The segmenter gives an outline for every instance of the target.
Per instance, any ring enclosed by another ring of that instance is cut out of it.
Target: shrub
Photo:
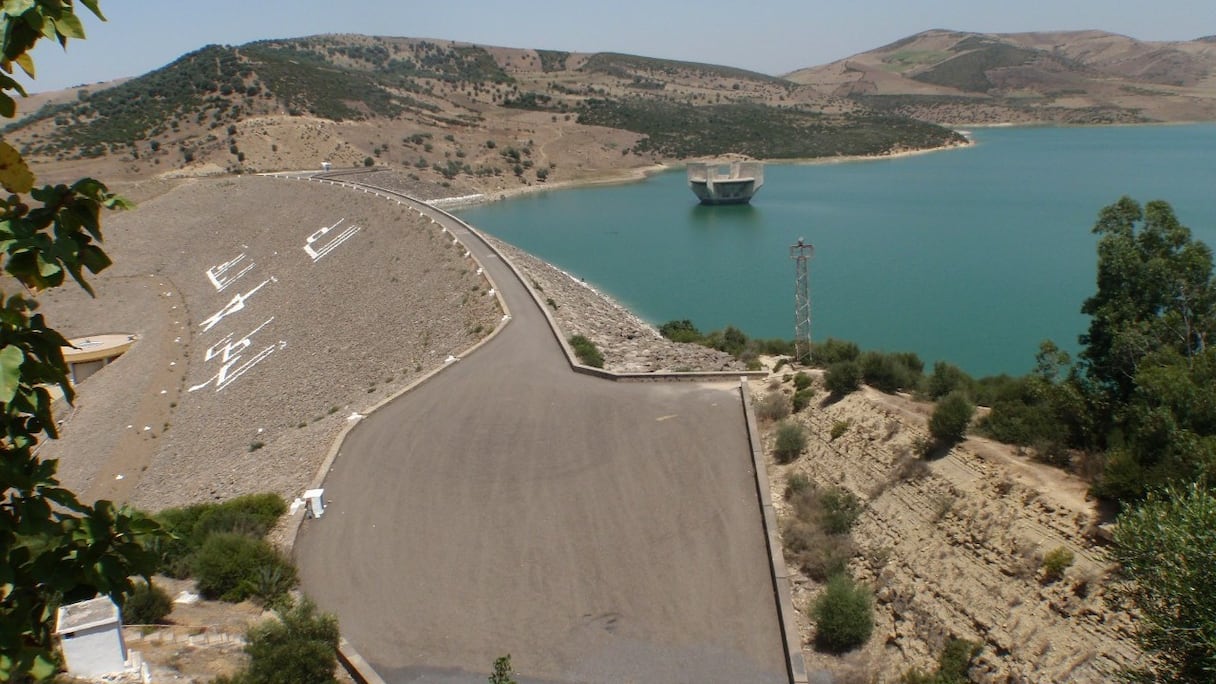
[[[969,375],[955,365],[939,361],[934,364],[933,371],[927,381],[927,391],[930,397],[936,400],[941,398],[954,391],[968,391],[973,382]]]
[[[236,602],[255,596],[269,602],[280,598],[279,594],[268,595],[261,593],[266,587],[265,579],[268,574],[277,574],[278,578],[272,585],[273,589],[280,592],[296,584],[296,569],[265,541],[234,533],[211,534],[192,558],[191,569],[201,593],[205,598]]]
[[[364,158],[363,163],[364,167],[372,167],[375,163],[373,158],[369,156]]]
[[[493,672],[488,679],[489,684],[518,684],[513,677],[511,659],[510,654],[496,658],[493,667]]]
[[[793,412],[800,412],[808,406],[813,399],[815,392],[813,387],[810,387],[796,391],[792,400],[792,406]]]
[[[836,396],[843,396],[855,391],[860,387],[861,377],[861,369],[855,361],[842,361],[835,363],[828,367],[824,377],[824,383],[829,392]]]
[[[1066,569],[1072,565],[1075,559],[1073,552],[1064,546],[1060,546],[1048,552],[1044,557],[1042,563],[1042,567],[1045,581],[1050,582],[1056,581],[1062,577]]]
[[[783,547],[787,560],[793,565],[801,569],[813,580],[822,582],[835,575],[845,572],[849,560],[855,553],[853,541],[850,535],[827,535],[817,522],[800,518],[796,515],[783,521],[781,527]],[[791,498],[795,503],[807,493],[791,494]]]
[[[789,403],[784,395],[779,392],[771,392],[762,399],[756,403],[755,411],[758,417],[764,420],[772,421],[781,420],[789,416],[790,412],[790,408]]]
[[[932,674],[926,674],[917,669],[910,670],[900,679],[904,684],[966,684],[971,681],[969,671],[974,660],[983,648],[980,644],[961,639],[951,638],[947,643],[939,657],[937,671]]]
[[[843,573],[830,578],[824,591],[816,600],[812,607],[811,612],[816,624],[816,645],[823,650],[839,653],[858,647],[869,639],[874,625],[872,594],[868,588],[857,583]]]
[[[158,586],[145,582],[136,582],[133,593],[128,597],[122,608],[123,624],[139,624],[146,625],[159,623],[172,611],[172,601],[169,595]]]
[[[843,435],[851,425],[851,421],[847,420],[839,420],[834,422],[830,430],[830,439],[833,441]]]
[[[860,355],[860,350],[855,343],[830,338],[815,346],[812,352],[812,361],[814,366],[829,367],[834,364],[845,361],[856,361]]]
[[[964,436],[975,409],[969,400],[960,392],[956,391],[948,395],[938,402],[929,421],[929,430],[933,437],[942,443],[954,443],[962,440]]]
[[[241,496],[218,504],[200,504],[186,507],[166,509],[156,514],[155,518],[172,535],[171,539],[160,543],[152,550],[161,557],[160,572],[179,578],[190,576],[190,556],[201,547],[209,535],[217,533],[236,533],[261,539],[287,510],[287,504],[278,494],[264,493]]]
[[[861,372],[866,383],[884,392],[890,393],[905,389],[912,389],[919,385],[923,364],[915,354],[907,353],[884,354],[876,351],[871,351],[863,354],[860,360]]]
[[[604,359],[601,353],[592,341],[582,335],[576,335],[571,337],[568,341],[576,355],[583,364],[597,368],[602,368],[604,364]]]
[[[785,464],[789,463],[796,459],[806,447],[807,441],[805,432],[801,425],[786,421],[778,425],[773,453],[775,459],[778,463]]]
[[[794,375],[793,381],[796,390],[804,390],[810,388],[813,383],[811,376],[805,372],[800,371]]]
[[[298,682],[325,684],[335,682],[334,671],[337,664],[338,624],[333,616],[317,612],[315,604],[305,599],[280,614],[278,620],[267,620],[250,628],[246,634],[247,643],[245,650],[251,658],[247,669],[232,678],[216,680],[217,684],[284,684]]]
[[[794,496],[802,493],[810,489],[812,485],[810,478],[804,473],[794,472],[787,475],[786,480],[785,498],[788,500]]]
[[[820,525],[826,533],[833,535],[841,535],[849,532],[859,517],[863,509],[862,503],[856,496],[846,489],[838,487],[826,487],[817,493]]]

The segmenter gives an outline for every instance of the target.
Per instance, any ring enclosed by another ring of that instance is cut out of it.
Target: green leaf
[[[88,8],[97,18],[103,21],[106,21],[106,17],[102,13],[99,7],[97,0],[81,0],[81,4]]]
[[[35,6],[35,0],[4,0],[3,7],[3,11],[10,16],[19,16]]]
[[[61,37],[82,39],[86,38],[84,28],[78,17],[74,14],[69,12],[63,14],[54,20],[56,28]]]
[[[16,103],[14,99],[5,93],[0,93],[0,116],[7,118],[13,118],[16,113]]]
[[[7,405],[13,398],[21,382],[21,365],[26,357],[19,347],[12,345],[7,345],[0,352],[0,402]]]

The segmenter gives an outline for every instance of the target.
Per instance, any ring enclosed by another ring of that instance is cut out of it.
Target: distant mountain
[[[823,66],[802,69],[787,75],[788,79],[827,94],[849,98],[870,107],[933,121],[965,123],[1039,121],[1095,123],[1200,120],[1216,120],[1216,49],[1211,38],[1183,42],[1155,43],[1099,31],[998,34],[981,34],[935,29]]]
[[[953,131],[896,114],[875,112],[851,100],[824,95],[783,79],[735,68],[610,53],[593,54],[483,46],[445,41],[348,35],[324,35],[296,39],[259,41],[240,46],[206,46],[154,71],[108,88],[92,88],[54,100],[12,125],[4,133],[35,158],[65,162],[99,160],[120,161],[122,170],[134,177],[151,173],[208,173],[312,167],[327,159],[336,165],[388,163],[409,168],[411,175],[440,184],[480,189],[575,178],[607,169],[645,166],[657,161],[728,155],[775,158],[867,155],[963,143]]]

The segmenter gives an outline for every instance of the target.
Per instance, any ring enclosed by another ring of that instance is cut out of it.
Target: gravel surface
[[[95,279],[98,300],[68,288],[43,299],[48,320],[70,337],[115,331],[140,335],[132,350],[81,385],[76,410],[61,411],[63,440],[46,444],[41,455],[60,458],[61,481],[88,497],[126,500],[151,510],[205,500],[221,500],[247,492],[272,491],[294,498],[311,480],[337,432],[351,413],[363,411],[488,334],[502,315],[475,265],[435,226],[393,202],[322,184],[257,177],[190,181],[147,201],[135,211],[106,217],[106,245],[116,265]],[[361,228],[314,262],[304,250],[309,235],[342,219],[342,223],[314,242],[314,252],[353,225]],[[219,292],[207,272],[244,254],[245,258],[227,272],[230,277],[249,264],[253,268]],[[230,383],[217,390],[227,348]],[[206,321],[227,308],[228,313],[207,330]]]
[[[673,342],[661,336],[656,329],[619,304],[573,276],[530,254],[490,236],[485,237],[513,262],[549,307],[566,337],[581,334],[593,341],[604,355],[606,369],[618,372],[698,371],[745,371],[747,366],[728,354],[695,344]]]

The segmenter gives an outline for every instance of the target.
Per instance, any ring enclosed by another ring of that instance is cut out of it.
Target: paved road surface
[[[443,220],[477,255],[504,293],[514,319],[498,337],[428,382],[370,416],[352,432],[325,483],[330,506],[322,519],[306,522],[295,547],[305,589],[325,609],[338,614],[345,635],[388,682],[484,682],[495,657],[509,653],[524,682],[785,682],[783,652],[737,384],[616,383],[571,372],[535,303],[490,249],[450,219]]]

